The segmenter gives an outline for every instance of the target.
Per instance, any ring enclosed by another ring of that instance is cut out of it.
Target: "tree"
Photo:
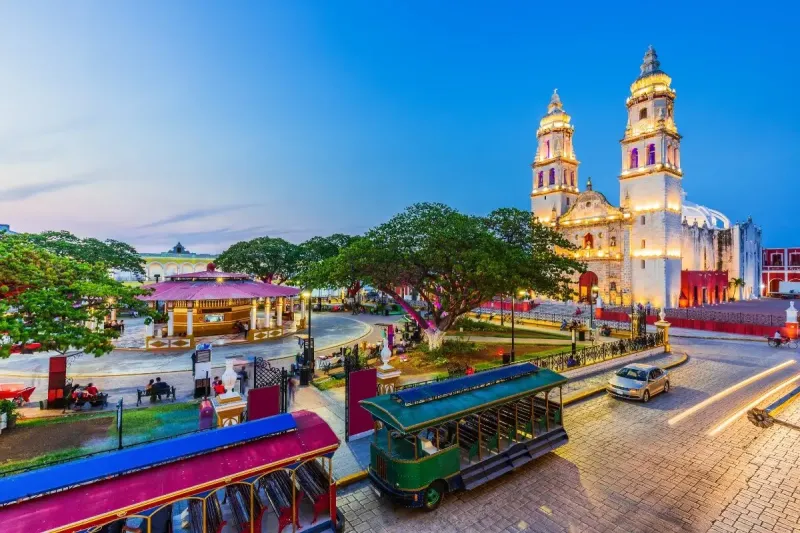
[[[256,277],[267,283],[283,284],[296,274],[299,255],[298,246],[283,239],[264,236],[247,241],[241,241],[229,247],[216,260],[217,265],[225,271],[245,273]]]
[[[495,295],[509,292],[523,287],[545,295],[560,297],[571,292],[570,284],[573,274],[583,269],[583,265],[566,254],[558,254],[556,249],[571,250],[573,246],[555,231],[534,221],[530,213],[514,209],[497,210],[485,218],[463,214],[442,204],[424,203],[411,206],[385,223],[376,227],[341,251],[341,263],[351,265],[356,276],[393,298],[422,326],[430,347],[440,347],[445,333],[459,318]],[[397,293],[399,286],[407,286],[415,290],[428,305],[430,319],[424,318]]]
[[[65,355],[73,349],[72,356],[82,352],[100,356],[113,350],[112,340],[120,335],[116,330],[91,327],[103,322],[111,307],[122,306],[138,310],[147,315],[151,314],[145,303],[137,299],[138,295],[145,294],[144,290],[128,287],[110,277],[105,262],[90,263],[59,255],[37,246],[25,235],[10,235],[0,238],[0,329],[7,341],[0,345],[0,357],[8,357],[12,343],[41,342],[43,350],[53,350]]]
[[[93,238],[80,238],[67,231],[49,231],[38,234],[23,234],[22,237],[36,246],[40,247],[58,256],[71,258],[78,261],[93,264],[104,264],[106,268],[132,273],[140,276],[144,276],[144,261],[135,249],[126,243],[110,239],[103,241]]]
[[[736,288],[740,289],[739,290],[739,300],[742,300],[742,293],[746,283],[743,278],[733,278],[728,282],[729,286],[732,290],[731,296],[735,295]]]
[[[314,237],[300,245],[300,263],[298,267],[299,273],[294,281],[301,286],[309,288],[346,288],[348,298],[354,298],[362,288],[363,284],[361,279],[353,266],[343,260],[340,254],[341,250],[353,244],[359,237],[342,234],[335,234],[328,237]]]

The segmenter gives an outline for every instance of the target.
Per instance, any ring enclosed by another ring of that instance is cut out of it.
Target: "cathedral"
[[[594,293],[608,305],[649,304],[656,307],[690,307],[758,296],[761,279],[761,229],[751,220],[733,224],[720,212],[686,201],[683,185],[685,172],[681,165],[681,136],[676,125],[674,105],[676,93],[671,87],[671,79],[661,68],[655,51],[651,46],[645,54],[640,74],[630,86],[630,96],[626,99],[627,117],[624,135],[621,141],[620,206],[613,206],[602,193],[593,190],[590,177],[581,193],[574,142],[574,127],[556,91],[537,131],[538,149],[531,167],[533,171],[532,212],[539,221],[554,227],[578,248],[573,254],[587,264],[587,271],[575,280],[577,297],[585,301]]]

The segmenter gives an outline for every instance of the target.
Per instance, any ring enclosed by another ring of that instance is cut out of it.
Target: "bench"
[[[281,533],[286,526],[290,525],[294,522],[295,528],[300,528],[299,517],[299,503],[304,493],[294,488],[295,495],[294,502],[292,502],[293,483],[290,475],[285,470],[279,470],[261,477],[257,483],[259,490],[264,492],[270,505],[278,517],[278,533]]]
[[[104,393],[99,393],[93,397],[87,398],[82,397],[74,398],[70,394],[69,399],[69,403],[73,404],[73,408],[76,410],[81,409],[84,405],[88,403],[92,407],[104,407],[108,405],[108,395]]]
[[[149,396],[151,402],[161,401],[161,396],[164,396],[167,400],[171,398],[174,403],[176,396],[176,390],[174,386],[170,386],[164,382],[156,383],[151,387],[149,394],[146,390],[137,389],[137,401],[136,406],[141,405],[143,398]]]
[[[328,474],[316,459],[299,466],[296,471],[297,480],[302,492],[306,494],[312,502],[313,508],[313,515],[312,524],[316,523],[320,513],[330,511],[330,486]]]

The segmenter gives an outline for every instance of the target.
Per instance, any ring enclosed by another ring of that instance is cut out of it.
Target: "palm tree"
[[[742,278],[732,278],[728,284],[731,289],[735,293],[737,286],[739,290],[739,300],[743,299],[742,298],[742,292],[746,283]]]

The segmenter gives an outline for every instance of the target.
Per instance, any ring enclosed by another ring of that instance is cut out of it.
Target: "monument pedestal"
[[[397,384],[401,371],[394,368],[387,364],[378,368],[377,375],[377,391],[379,395],[388,394],[395,392]]]
[[[658,333],[662,333],[664,337],[664,349],[665,353],[671,353],[671,347],[669,341],[669,329],[672,324],[665,320],[665,313],[662,309],[659,315],[659,320],[653,324],[656,326]]]
[[[235,392],[228,392],[215,397],[211,400],[217,419],[217,427],[224,427],[238,424],[243,422],[243,413],[246,407],[246,403],[240,394]]]

